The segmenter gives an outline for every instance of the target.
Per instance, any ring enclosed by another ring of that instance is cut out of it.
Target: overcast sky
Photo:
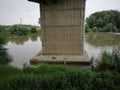
[[[37,3],[29,2],[26,0],[0,0],[0,24],[4,25],[19,24],[20,24],[20,19],[22,19],[22,23],[25,24],[39,25],[38,24],[38,18],[40,17],[39,14],[40,16],[39,11],[39,5]],[[86,3],[86,17],[87,17],[92,13],[97,12],[95,11],[110,10],[119,10],[120,12],[120,0],[87,0]]]

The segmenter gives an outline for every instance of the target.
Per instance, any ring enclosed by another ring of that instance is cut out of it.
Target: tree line
[[[38,26],[25,25],[17,24],[15,25],[10,25],[12,26],[8,25],[9,26],[4,25],[0,25],[0,35],[28,35],[32,33],[36,33],[40,31]]]
[[[23,35],[21,36],[26,35],[34,35],[39,34],[40,30],[38,26],[24,25],[17,24],[15,25],[10,25],[12,26],[8,25],[9,26],[4,25],[0,25],[0,64],[7,64],[11,61],[13,60],[12,56],[8,53],[7,48],[4,47],[5,43],[6,45],[7,40],[11,38],[11,36],[19,36]]]
[[[11,55],[9,54],[7,50],[4,46],[6,44],[6,40],[5,36],[0,35],[0,65],[3,64],[1,65],[7,64],[11,61],[13,60]]]
[[[85,31],[88,32],[97,32],[95,31],[102,32],[120,32],[120,12],[116,10],[108,10],[104,11],[96,12],[92,14],[88,17],[86,19]]]

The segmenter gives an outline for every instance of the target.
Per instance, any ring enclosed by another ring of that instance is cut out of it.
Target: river
[[[6,45],[5,46],[8,50],[8,51],[13,58],[13,61],[9,63],[12,66],[19,67],[19,68],[23,67],[23,64],[30,65],[30,59],[34,56],[41,50],[42,50],[42,44],[40,38],[40,36],[35,36],[31,37],[25,36],[17,36],[15,37],[10,37]],[[84,49],[87,51],[89,57],[96,57],[104,50],[112,50],[112,47],[115,46],[120,46],[120,36],[119,34],[107,33],[89,33],[85,35]]]

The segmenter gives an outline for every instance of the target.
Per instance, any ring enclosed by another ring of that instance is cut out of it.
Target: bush
[[[115,27],[112,23],[108,23],[103,29],[104,32],[112,32],[116,31],[114,27]]]
[[[92,28],[93,33],[94,32],[97,32],[97,27],[96,26]]]
[[[119,72],[120,74],[120,47],[114,47],[112,50],[112,52],[103,51],[101,54],[101,56],[95,59],[96,58],[92,58],[93,63],[95,60],[96,66],[96,70],[103,70],[101,71],[106,70],[114,70]]]
[[[0,25],[0,34],[2,34],[3,33],[5,29],[4,26]]]
[[[115,85],[113,82],[114,82],[113,78],[114,76],[115,75],[108,71],[104,72],[97,72],[94,80],[96,81],[93,81],[93,90],[113,90]]]
[[[0,84],[0,90],[112,90],[114,89],[114,85],[119,85],[120,81],[120,74],[116,73],[118,72],[113,73],[109,71],[105,72],[94,72],[89,70],[85,70],[73,68],[66,67],[60,66],[52,66],[44,65],[34,68],[30,67],[26,67],[22,69],[18,69],[13,67],[7,66],[2,66],[4,65],[0,66],[0,70],[1,74],[0,79],[1,79]],[[8,73],[7,71],[8,69]]]
[[[36,27],[31,27],[30,30],[31,33],[36,33],[37,31]]]
[[[89,25],[86,24],[85,27],[85,32],[89,32]]]
[[[12,34],[23,35],[27,35],[28,34],[28,30],[25,26],[19,25],[13,25],[10,29],[10,33]]]
[[[10,37],[12,34],[12,36],[16,35],[20,35],[18,36],[23,35],[34,35],[32,36],[37,35],[41,34],[40,33],[40,30],[38,30],[39,27],[38,26],[24,25],[17,24],[15,25],[8,26],[4,25],[0,25],[0,35],[4,35]]]
[[[7,49],[3,46],[6,42],[6,40],[4,36],[0,36],[0,64],[8,64],[12,59],[12,58],[7,51]]]

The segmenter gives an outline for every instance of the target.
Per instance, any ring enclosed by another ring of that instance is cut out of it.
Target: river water
[[[30,65],[30,59],[34,56],[41,50],[42,50],[42,44],[40,38],[40,36],[29,37],[27,36],[17,36],[15,37],[10,37],[6,45],[4,46],[9,49],[8,50],[8,51],[13,58],[13,61],[11,62],[10,63],[11,66],[19,67],[19,68],[23,67],[23,63],[24,64]],[[84,48],[87,52],[89,57],[96,57],[104,50],[112,50],[112,47],[115,46],[120,46],[120,36],[119,34],[105,33],[88,33],[90,34],[86,34],[85,37]]]

